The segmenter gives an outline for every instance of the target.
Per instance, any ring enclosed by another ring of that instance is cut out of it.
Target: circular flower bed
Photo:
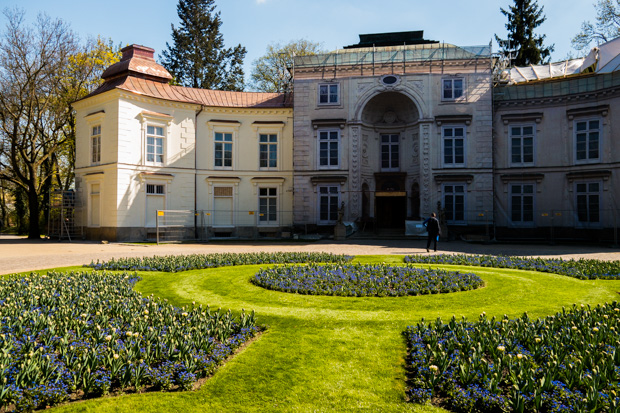
[[[285,292],[314,295],[355,296],[401,296],[446,293],[476,289],[483,286],[483,281],[475,274],[441,270],[437,269],[424,269],[407,266],[344,264],[329,264],[325,265],[311,264],[306,266],[282,266],[266,269],[261,269],[252,280],[254,284],[268,289]]]

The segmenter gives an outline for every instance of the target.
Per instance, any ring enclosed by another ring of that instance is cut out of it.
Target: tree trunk
[[[40,208],[38,195],[33,185],[29,185],[28,195],[29,221],[29,230],[28,239],[40,239],[39,209]]]

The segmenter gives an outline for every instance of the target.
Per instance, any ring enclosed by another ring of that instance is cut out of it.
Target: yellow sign
[[[212,215],[210,213],[206,213],[207,217],[208,216]]]
[[[254,215],[254,211],[249,211],[249,215]]]
[[[559,217],[560,216],[562,216],[562,213],[560,212],[556,212],[555,215]]]
[[[542,213],[541,216],[546,217],[550,215],[547,213]]]
[[[477,215],[480,217],[483,217],[484,215],[485,214],[481,213]]]
[[[157,211],[157,215],[160,216],[164,216],[164,211]]]

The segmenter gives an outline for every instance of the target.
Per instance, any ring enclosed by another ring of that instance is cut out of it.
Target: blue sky
[[[418,30],[424,30],[425,38],[465,46],[488,44],[496,35],[505,36],[506,18],[500,12],[500,7],[507,8],[513,0],[445,0],[441,1],[393,0],[216,0],[217,9],[221,12],[223,37],[227,47],[242,44],[247,50],[245,65],[246,77],[251,70],[251,63],[265,53],[268,44],[278,42],[282,43],[302,38],[321,43],[326,50],[333,50],[359,41],[358,34]],[[100,35],[122,44],[136,43],[155,48],[157,57],[166,47],[166,42],[171,42],[171,24],[179,24],[176,10],[177,0],[108,0],[104,1],[46,0],[0,0],[0,9],[17,6],[26,9],[28,21],[32,21],[40,11],[69,22],[73,30],[83,38]],[[595,20],[594,0],[537,0],[543,6],[547,21],[537,29],[539,34],[546,34],[546,44],[555,44],[556,51],[552,55],[553,60],[562,60],[572,51],[570,40],[579,30],[583,20]],[[6,20],[2,14],[0,18],[0,30],[4,30]]]

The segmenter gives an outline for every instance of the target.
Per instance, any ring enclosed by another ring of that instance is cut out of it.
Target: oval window
[[[395,76],[389,75],[384,77],[383,76],[382,82],[387,85],[391,85],[397,82],[398,80],[399,79]]]

